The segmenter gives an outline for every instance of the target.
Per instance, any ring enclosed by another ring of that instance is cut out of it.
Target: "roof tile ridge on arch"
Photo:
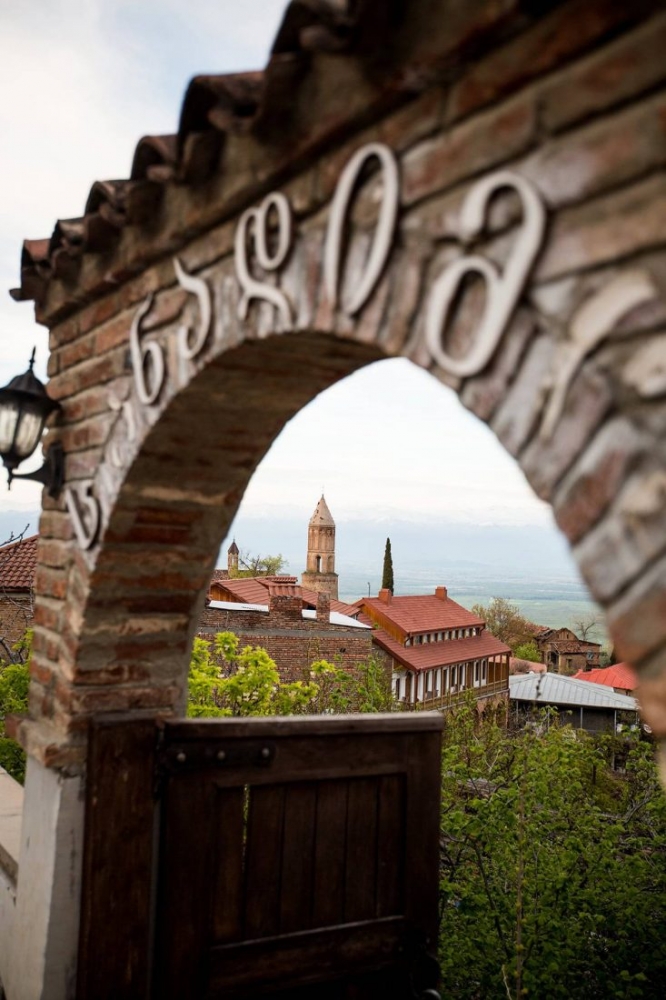
[[[10,292],[15,301],[35,301],[37,321],[50,327],[187,243],[190,239],[231,217],[278,184],[284,183],[343,137],[369,125],[434,84],[445,82],[460,64],[461,52],[471,46],[477,52],[496,43],[498,30],[508,35],[525,27],[526,14],[519,1],[505,10],[488,3],[481,26],[475,11],[461,13],[450,0],[441,0],[442,10],[435,33],[418,28],[417,12],[432,13],[428,0],[290,0],[278,30],[266,68],[255,72],[194,76],[185,92],[177,135],[144,135],[135,148],[130,178],[94,182],[81,217],[58,220],[50,238],[28,239],[23,242],[19,286]],[[451,7],[451,29],[443,34],[439,22],[447,24]]]

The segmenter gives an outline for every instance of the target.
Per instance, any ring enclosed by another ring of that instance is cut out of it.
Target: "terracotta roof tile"
[[[364,598],[359,602],[377,616],[381,616],[396,625],[408,634],[480,625],[484,624],[483,620],[449,598],[442,599],[433,595],[393,596],[388,605],[378,598]]]
[[[39,537],[37,534],[0,547],[0,588],[7,590],[29,590],[33,587],[37,558],[37,546]]]
[[[599,684],[603,684],[613,688],[619,688],[623,690],[634,690],[638,685],[638,676],[629,664],[622,662],[605,668],[599,668],[586,671],[582,670],[573,675],[577,679]]]
[[[479,635],[465,639],[442,641],[411,647],[405,647],[390,636],[382,628],[376,628],[373,632],[373,640],[407,668],[416,671],[420,671],[500,654],[510,653],[510,648],[485,630]]]
[[[277,582],[289,585],[297,584],[297,577],[249,577],[215,581],[220,585],[224,587],[231,599],[244,603],[259,604],[268,604],[269,594],[269,588]],[[356,607],[331,598],[330,606],[331,610],[350,617],[355,617],[358,611]],[[304,602],[316,609],[317,597],[317,592],[305,588],[300,588]]]

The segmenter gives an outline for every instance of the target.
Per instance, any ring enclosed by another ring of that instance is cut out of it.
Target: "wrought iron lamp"
[[[43,484],[51,496],[57,496],[63,485],[63,447],[58,443],[53,444],[47,452],[43,466],[34,472],[17,475],[15,469],[34,452],[40,442],[46,420],[54,410],[60,409],[60,404],[49,397],[43,384],[32,372],[36,353],[33,348],[28,370],[23,374],[12,379],[0,392],[0,456],[8,472],[9,488],[14,478],[37,481]]]

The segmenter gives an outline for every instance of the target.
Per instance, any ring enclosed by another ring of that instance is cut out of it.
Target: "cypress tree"
[[[394,578],[392,558],[390,538],[387,538],[386,542],[383,567],[382,580],[382,589],[389,589],[393,594],[394,586]]]

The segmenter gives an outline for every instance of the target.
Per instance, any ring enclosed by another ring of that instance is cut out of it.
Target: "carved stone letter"
[[[142,320],[152,307],[153,298],[151,294],[138,308],[131,325],[130,334],[130,349],[136,387],[139,400],[145,405],[150,405],[156,401],[162,388],[165,377],[165,365],[164,356],[160,345],[154,341],[142,346],[140,338]]]
[[[87,483],[79,489],[68,487],[65,491],[65,500],[79,546],[84,550],[89,550],[94,544],[97,538],[101,523],[101,514],[99,502],[92,492],[93,483]]]
[[[484,229],[488,204],[492,196],[501,188],[512,188],[520,197],[523,208],[523,226],[507,264],[501,274],[494,263],[478,255],[462,256],[446,268],[433,286],[427,308],[425,330],[426,342],[432,356],[442,368],[454,375],[463,378],[477,374],[485,367],[495,352],[524,288],[533,262],[542,244],[545,226],[545,209],[537,191],[526,179],[511,171],[505,170],[495,173],[479,181],[471,190],[464,201],[460,218],[460,238],[467,242],[481,235]],[[464,357],[454,358],[442,346],[451,308],[462,280],[469,273],[477,273],[486,281],[486,297],[485,310],[471,348]]]
[[[284,329],[291,329],[293,322],[291,305],[284,292],[272,285],[258,280],[252,275],[248,259],[248,238],[252,233],[257,263],[266,272],[276,271],[286,259],[292,240],[292,223],[291,208],[285,195],[280,192],[273,192],[265,198],[261,205],[245,211],[239,221],[235,238],[235,264],[237,277],[243,293],[238,308],[238,318],[244,321],[247,317],[249,304],[252,299],[262,299],[274,305],[278,310]],[[272,253],[269,247],[269,215],[272,209],[277,213],[277,246]]]
[[[212,307],[210,290],[205,280],[190,275],[183,267],[178,258],[174,256],[174,268],[178,282],[183,289],[197,297],[199,303],[200,317],[199,326],[192,337],[192,329],[184,325],[180,326],[177,333],[177,343],[179,354],[187,360],[192,360],[201,352],[210,331],[212,316]]]
[[[359,312],[368,300],[384,268],[389,254],[397,216],[399,200],[399,179],[397,162],[394,154],[388,146],[378,143],[371,143],[358,150],[347,164],[339,180],[331,206],[324,253],[324,280],[329,301],[335,308],[338,303],[338,288],[340,280],[342,245],[349,207],[355,186],[364,164],[372,157],[378,158],[383,172],[383,187],[381,207],[372,245],[363,273],[355,285],[347,303],[343,303],[342,308],[347,315],[352,316]]]

